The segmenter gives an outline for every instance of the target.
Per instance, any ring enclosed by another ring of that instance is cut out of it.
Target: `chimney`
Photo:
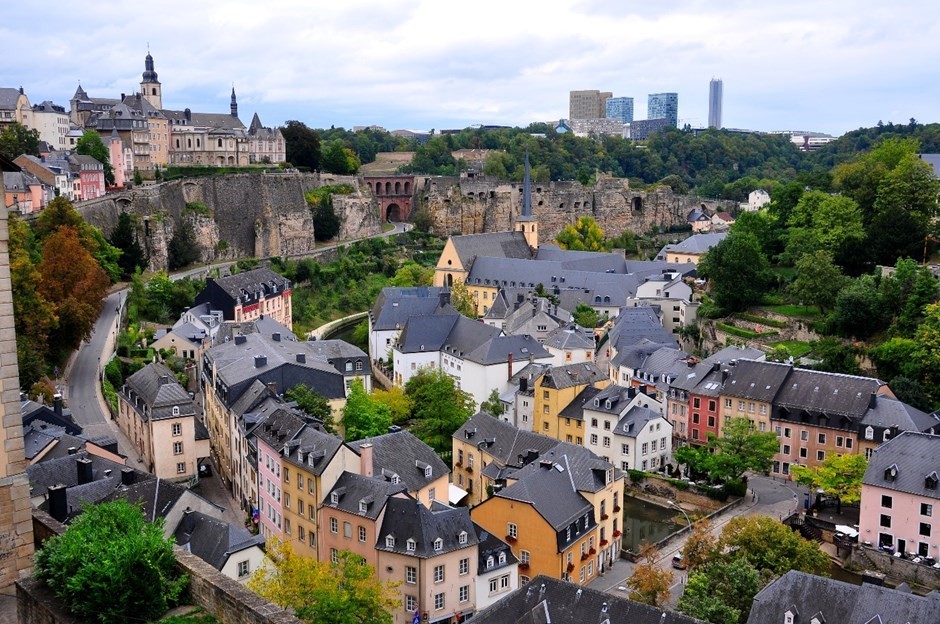
[[[877,406],[877,393],[872,392],[870,395],[869,405],[869,409],[875,409]]]
[[[449,291],[442,291],[439,295],[439,301],[440,307],[444,307],[446,305],[450,304],[451,300],[451,295]]]
[[[73,455],[77,453],[77,447],[73,446],[67,448],[68,452],[69,455]]]
[[[274,332],[272,335],[272,340],[276,342],[280,342],[281,340],[281,333],[279,332]]]
[[[254,362],[255,368],[261,368],[267,365],[267,359],[265,355],[259,355],[254,355]]]
[[[528,390],[528,378],[524,375],[520,380],[519,389],[520,391],[525,392]]]
[[[54,396],[54,412],[57,416],[62,417],[63,415],[63,399],[61,393],[56,393]]]
[[[508,355],[508,375],[507,379],[511,379],[513,375],[513,353],[510,352]]]
[[[306,363],[306,355],[303,353],[299,353],[297,354],[296,355],[296,359],[297,363]]]
[[[126,94],[122,92],[121,95],[121,102],[122,100],[122,103],[126,96]]]
[[[131,468],[123,468],[121,471],[121,481],[122,485],[127,486],[131,485],[135,482],[136,478],[135,471]]]
[[[68,514],[67,489],[65,485],[59,484],[48,487],[49,514],[55,519],[60,522],[64,522]]]
[[[93,481],[93,467],[92,460],[86,457],[81,457],[76,460],[78,485],[81,485],[89,483]]]
[[[191,110],[187,107],[184,111],[184,116],[187,122],[191,122]]]
[[[730,371],[727,369],[725,369],[721,371],[721,382],[724,383],[727,379],[729,375]]]
[[[246,336],[242,335],[236,335],[234,338],[234,342],[237,346],[238,345],[244,344],[247,340]]]
[[[277,395],[277,386],[276,382],[267,382],[266,385],[267,389],[271,391],[273,394]]]
[[[365,443],[359,446],[360,456],[360,471],[362,476],[369,477],[373,477],[373,445],[370,443]]]

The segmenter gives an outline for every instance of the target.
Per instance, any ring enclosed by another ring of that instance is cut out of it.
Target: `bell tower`
[[[140,84],[141,94],[155,109],[162,110],[162,95],[161,84],[158,79],[158,75],[154,69],[154,62],[149,50],[145,60],[145,70],[142,75],[142,80]]]
[[[529,246],[533,251],[537,250],[539,246],[538,233],[538,221],[532,212],[531,185],[531,178],[528,151],[526,151],[523,189],[522,206],[521,213],[514,225],[514,231],[523,233],[525,239]]]

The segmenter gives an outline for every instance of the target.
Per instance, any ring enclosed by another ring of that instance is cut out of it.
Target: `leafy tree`
[[[924,320],[916,331],[914,339],[918,346],[915,355],[922,368],[924,388],[931,399],[935,402],[940,398],[940,302],[927,306]]]
[[[319,420],[323,423],[323,427],[329,432],[333,433],[335,428],[332,409],[327,399],[312,389],[303,384],[298,384],[287,390],[284,394],[287,400],[296,402],[298,408],[310,416]]]
[[[577,223],[573,225],[569,224],[556,236],[556,241],[562,249],[582,251],[603,251],[605,247],[605,239],[603,231],[592,217],[586,216],[578,219]]]
[[[901,401],[928,413],[934,411],[934,406],[923,385],[919,379],[914,379],[903,376],[897,376],[890,379],[889,385],[897,398]]]
[[[578,303],[572,316],[575,323],[582,327],[589,328],[595,328],[600,324],[601,318],[599,314],[590,306],[584,303]]]
[[[21,155],[26,155],[39,156],[39,151],[40,135],[38,130],[34,129],[30,129],[17,122],[13,122],[0,131],[0,153],[12,160]]]
[[[702,518],[695,522],[689,535],[681,551],[683,561],[690,573],[698,569],[716,557],[717,541],[716,537],[712,534],[713,526],[707,518]]]
[[[841,506],[843,502],[849,504],[860,501],[862,481],[867,465],[867,459],[861,454],[834,454],[830,453],[822,464],[813,468],[797,465],[792,466],[791,471],[797,482],[815,490],[820,490],[826,495],[837,499],[837,513],[841,513]]]
[[[821,361],[812,368],[819,370],[844,374],[857,375],[859,371],[857,356],[858,352],[857,348],[834,337],[825,337],[811,343],[814,355]]]
[[[193,226],[188,220],[181,220],[178,225],[168,246],[168,266],[171,271],[185,267],[195,263],[200,259],[200,251]]]
[[[850,249],[855,249],[852,244],[864,240],[865,232],[862,221],[862,214],[857,203],[848,197],[834,196],[818,191],[808,191],[802,195],[788,221],[789,231],[787,235],[786,255],[789,260],[794,261],[804,254],[822,250],[830,251],[838,260]]]
[[[835,263],[831,252],[821,249],[814,252],[805,254],[796,261],[796,277],[790,288],[792,295],[798,300],[805,304],[816,305],[823,313],[835,304],[838,294],[844,283],[844,278],[839,268]]]
[[[489,414],[492,416],[497,417],[501,416],[504,412],[504,406],[500,399],[498,390],[494,388],[491,392],[487,400],[482,403],[480,407],[480,410]]]
[[[895,167],[884,175],[879,184],[873,208],[874,213],[868,237],[874,250],[876,262],[887,264],[899,257],[921,257],[926,250],[926,238],[929,225],[937,213],[937,198],[940,193],[940,183],[935,177],[929,165],[917,157],[916,153],[908,152],[901,157]]]
[[[833,330],[844,336],[864,339],[881,330],[885,324],[885,320],[882,310],[882,297],[874,276],[866,275],[849,281],[845,287],[841,289],[836,297],[833,312],[831,317]]]
[[[132,179],[135,186],[139,186],[143,184],[144,179],[142,174],[139,169],[140,168],[135,167],[133,173]]]
[[[121,251],[121,255],[118,261],[121,271],[121,277],[128,280],[137,270],[147,267],[147,260],[145,252],[139,244],[130,213],[123,212],[118,216],[118,221],[111,234],[109,241],[111,245]]]
[[[774,432],[759,432],[751,421],[745,418],[731,418],[724,424],[722,437],[717,437],[710,434],[707,443],[704,447],[691,446],[678,449],[675,456],[679,463],[687,465],[694,474],[706,474],[712,482],[726,482],[740,480],[748,470],[760,472],[766,471],[770,468],[773,456],[779,451],[779,442]]]
[[[412,433],[434,449],[441,455],[447,454],[451,449],[453,433],[475,412],[475,406],[472,396],[456,387],[454,379],[438,368],[427,367],[421,369],[409,379],[405,386],[405,391],[412,403],[411,417],[413,422]]]
[[[284,607],[292,609],[299,619],[310,624],[389,624],[393,622],[392,611],[401,608],[399,593],[394,585],[380,581],[373,567],[367,564],[362,557],[348,551],[340,551],[334,564],[296,555],[290,545],[271,538],[267,544],[267,552],[273,566],[259,568],[249,580],[247,587],[264,598]]]
[[[698,618],[714,624],[745,624],[749,614],[752,601],[762,585],[758,572],[746,559],[734,559],[730,561],[714,561],[689,575],[686,587],[679,602],[678,610],[692,617]]]
[[[324,170],[330,173],[341,175],[351,175],[357,173],[361,164],[355,153],[344,144],[342,140],[338,139],[334,139],[321,146],[322,150],[321,159],[321,164]]]
[[[779,222],[784,224],[788,222],[793,211],[798,203],[804,192],[804,185],[794,181],[779,187],[771,194],[772,202],[767,206],[768,213],[776,218]]]
[[[670,589],[673,579],[673,574],[670,570],[661,568],[657,563],[657,552],[654,546],[646,545],[641,552],[641,563],[635,567],[633,574],[624,582],[631,591],[629,598],[633,600],[657,607],[662,607],[667,604],[670,597]]]
[[[41,241],[61,227],[66,226],[79,230],[85,225],[81,216],[68,199],[64,197],[56,197],[48,203],[46,207],[39,215],[34,223],[33,229],[37,239]]]
[[[163,518],[148,524],[140,508],[122,500],[87,506],[64,534],[50,538],[36,554],[35,561],[37,574],[73,614],[84,621],[108,622],[129,621],[155,621],[179,601],[188,583],[188,578],[179,572],[173,550],[173,539],[163,537]]]
[[[434,269],[431,267],[424,267],[413,261],[407,261],[401,265],[389,283],[391,286],[402,287],[429,286],[433,285]]]
[[[406,395],[404,389],[399,386],[394,386],[387,390],[381,389],[375,390],[372,395],[372,400],[387,407],[390,413],[393,423],[400,425],[406,423],[410,416],[412,406],[410,397]]]
[[[431,218],[430,213],[426,206],[422,206],[412,213],[412,221],[416,232],[420,232],[427,233],[431,232],[433,226],[433,222]]]
[[[318,170],[320,166],[321,151],[320,146],[320,135],[315,131],[309,128],[302,122],[290,119],[281,130],[285,140],[286,154],[286,159],[295,166],[307,168],[312,171]]]
[[[787,526],[768,516],[740,516],[734,518],[726,524],[717,543],[726,560],[743,559],[747,561],[759,571],[767,571],[779,577],[791,569],[814,574],[821,574],[829,569],[830,561],[827,555],[821,551],[818,544],[807,540]]]
[[[748,233],[739,234],[732,233],[709,250],[698,264],[698,274],[709,279],[711,292],[717,304],[724,310],[730,312],[739,311],[760,300],[770,285],[769,264],[756,238]]]
[[[314,229],[314,237],[316,241],[321,242],[329,241],[338,235],[341,226],[341,222],[333,206],[332,197],[318,204],[312,211],[312,217]]]
[[[763,210],[755,212],[741,212],[732,225],[730,231],[735,234],[749,233],[756,239],[762,252],[769,258],[776,257],[782,250],[780,220],[771,212]]]
[[[924,317],[926,307],[938,300],[938,282],[927,266],[918,269],[913,283],[893,327],[893,331],[900,335],[908,336],[912,335]]]
[[[390,409],[385,405],[374,400],[365,390],[361,380],[356,379],[352,384],[343,411],[342,424],[346,440],[358,440],[387,433],[392,421]]]
[[[110,154],[108,148],[104,145],[98,132],[91,130],[86,130],[76,144],[75,149],[76,153],[92,157],[103,165],[106,185],[113,186],[115,182],[113,167],[110,161]]]
[[[477,307],[465,283],[461,282],[456,282],[451,286],[450,297],[450,305],[458,312],[463,315],[474,319],[478,317]]]
[[[399,168],[403,173],[419,173],[431,175],[438,175],[453,176],[458,174],[460,170],[460,165],[453,156],[451,147],[447,144],[446,139],[440,136],[434,136],[422,145],[417,146],[411,163]]]

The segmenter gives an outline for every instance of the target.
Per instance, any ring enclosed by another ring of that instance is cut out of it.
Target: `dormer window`
[[[394,473],[391,477],[391,483],[394,484],[398,484],[400,483],[400,479],[398,475]]]
[[[595,408],[600,406],[600,400],[596,398],[595,398],[593,403]]]
[[[426,466],[424,470],[424,475],[426,479],[430,479],[432,475],[432,470],[431,466]]]
[[[414,539],[410,538],[409,538],[406,543],[406,548],[407,552],[411,553],[415,552],[416,548],[416,543]]]
[[[443,540],[440,538],[436,538],[433,543],[434,550],[438,552],[442,550],[443,548]]]
[[[940,482],[940,477],[936,471],[935,471],[926,476],[925,481],[925,489],[936,490],[937,488],[938,482]]]
[[[493,567],[495,563],[494,557],[492,556],[488,556],[486,562],[486,568],[489,569]]]
[[[874,431],[873,427],[869,426],[865,429],[864,436],[866,440],[873,440],[874,436]]]
[[[180,410],[179,406],[173,406],[172,409],[172,415],[175,416],[179,416],[180,414]]]
[[[339,500],[339,494],[336,492],[332,492],[330,495],[331,504],[338,504]]]
[[[353,369],[353,364],[350,360],[345,363],[345,371],[350,373]]]
[[[463,545],[467,544],[467,532],[463,531],[459,533],[458,538],[458,544]]]
[[[392,535],[387,535],[385,539],[385,542],[386,548],[394,548],[395,544],[395,537]]]
[[[498,557],[498,563],[502,565],[506,563],[506,555],[505,551],[500,551]]]
[[[891,482],[895,482],[898,472],[898,468],[897,464],[893,464],[885,470],[884,475],[885,480]]]
[[[889,429],[886,429],[883,433],[883,441],[887,441],[890,437],[890,433],[891,433]]]
[[[611,409],[612,405],[610,400],[608,398],[605,403],[605,409]]]
[[[366,501],[360,499],[359,504],[359,512],[362,513],[366,513],[368,508],[368,505]]]

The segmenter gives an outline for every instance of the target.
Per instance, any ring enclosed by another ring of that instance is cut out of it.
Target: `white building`
[[[597,394],[584,405],[583,412],[585,431],[585,447],[625,471],[629,469],[649,471],[659,470],[663,466],[672,462],[672,426],[661,414],[662,404],[635,389],[617,385],[612,385]]]
[[[519,562],[509,546],[498,537],[486,531],[474,523],[478,538],[478,569],[475,586],[476,598],[475,607],[478,612],[491,605],[518,588],[519,568]]]
[[[46,142],[55,150],[62,150],[69,149],[67,138],[70,128],[69,114],[62,106],[58,106],[47,100],[32,107],[31,127],[39,132],[40,140]]]
[[[772,201],[767,191],[763,189],[756,189],[749,194],[747,203],[741,205],[741,209],[751,212],[755,212]]]

